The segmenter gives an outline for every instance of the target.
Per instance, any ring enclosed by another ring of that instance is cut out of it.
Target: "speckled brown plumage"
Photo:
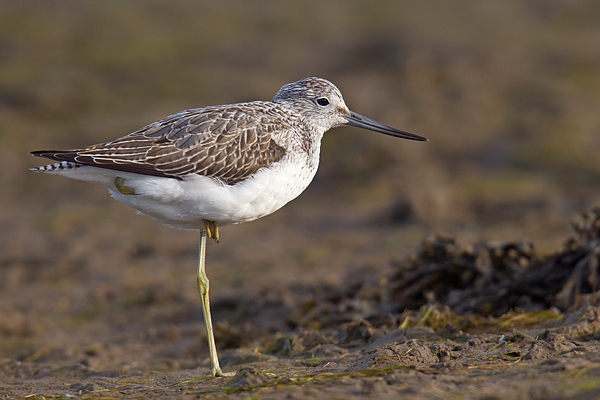
[[[124,137],[108,142],[79,149],[63,151],[44,150],[33,152],[34,155],[46,157],[58,161],[67,161],[87,165],[147,175],[176,178],[180,179],[189,174],[199,174],[216,178],[228,184],[234,184],[249,177],[258,170],[280,160],[287,151],[275,142],[274,137],[281,131],[282,125],[278,110],[273,103],[253,102],[218,107],[210,107],[186,110],[164,118]],[[261,110],[260,116],[256,114],[255,110]]]

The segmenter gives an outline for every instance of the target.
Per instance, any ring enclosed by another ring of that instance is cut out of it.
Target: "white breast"
[[[226,185],[213,179],[198,175],[190,176],[182,180],[112,172],[115,177],[119,176],[125,179],[125,185],[134,191],[136,195],[126,195],[119,193],[112,182],[107,187],[114,198],[161,222],[183,229],[202,229],[204,219],[217,222],[221,225],[235,224],[251,221],[270,214],[277,210],[302,193],[311,182],[317,170],[316,166],[310,168],[304,163],[282,161],[259,170],[251,177],[233,185]]]

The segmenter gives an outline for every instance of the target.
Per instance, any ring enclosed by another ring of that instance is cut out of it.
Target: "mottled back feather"
[[[185,110],[162,119],[128,135],[112,141],[79,149],[60,151],[47,150],[32,152],[35,156],[41,156],[58,161],[66,161],[126,172],[181,179],[190,174],[198,174],[219,179],[228,184],[234,184],[247,178],[258,170],[280,160],[287,151],[273,139],[283,128],[276,104],[265,102],[256,102],[223,106]]]

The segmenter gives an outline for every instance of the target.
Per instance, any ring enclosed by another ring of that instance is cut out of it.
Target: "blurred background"
[[[29,150],[78,147],[114,139],[184,108],[272,98],[282,85],[311,75],[329,79],[339,87],[352,110],[398,128],[429,137],[428,143],[407,142],[352,128],[339,128],[324,135],[320,171],[304,194],[273,215],[252,223],[221,229],[221,244],[209,243],[206,266],[215,298],[243,290],[258,294],[263,287],[338,281],[345,270],[364,265],[385,268],[391,260],[405,258],[428,233],[456,236],[460,242],[518,240],[532,241],[542,255],[558,249],[570,231],[569,221],[581,210],[599,204],[600,156],[600,3],[593,1],[390,1],[217,1],[137,1],[101,2],[0,0],[0,331],[5,337],[0,355],[14,354],[15,348],[34,349],[41,337],[49,346],[69,333],[68,327],[106,338],[94,320],[115,297],[125,305],[148,301],[145,294],[176,293],[194,305],[193,316],[199,324],[200,310],[194,279],[197,253],[197,234],[168,228],[111,199],[104,189],[85,183],[29,172],[28,168],[46,163],[27,154]],[[114,323],[120,316],[111,309]]]

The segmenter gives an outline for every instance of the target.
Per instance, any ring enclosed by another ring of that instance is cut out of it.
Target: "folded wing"
[[[225,183],[232,184],[246,179],[258,170],[280,160],[285,155],[285,149],[277,144],[273,139],[273,135],[281,128],[277,119],[264,115],[254,115],[238,105],[228,107],[192,109],[180,112],[162,119],[128,135],[112,141],[79,149],[63,151],[45,150],[32,152],[32,154],[58,161],[65,161],[126,172],[181,179],[191,174],[198,174],[219,179]]]

